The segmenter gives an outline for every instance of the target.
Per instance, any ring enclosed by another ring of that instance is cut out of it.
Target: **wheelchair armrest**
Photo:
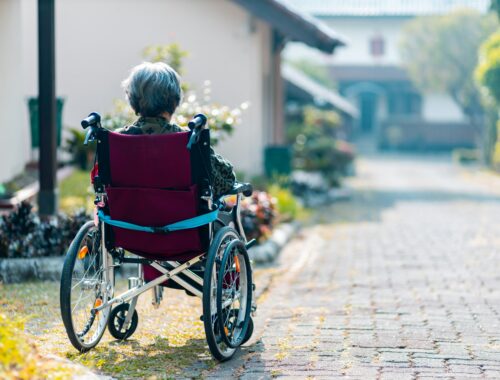
[[[238,183],[238,182],[234,184],[233,188],[224,194],[224,196],[227,195],[233,195],[241,193],[243,193],[243,195],[247,197],[251,196],[253,192],[253,188],[251,184],[249,183]]]

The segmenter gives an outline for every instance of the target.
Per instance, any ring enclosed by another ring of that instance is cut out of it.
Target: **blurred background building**
[[[141,2],[129,0],[82,0],[60,1],[56,3],[56,80],[58,96],[64,98],[63,123],[65,127],[79,127],[80,120],[92,111],[104,114],[113,110],[113,99],[125,98],[120,84],[131,68],[142,61],[142,51],[147,45],[176,43],[190,54],[185,60],[184,80],[199,89],[207,79],[211,81],[211,101],[234,107],[244,102],[250,105],[230,140],[222,143],[217,149],[239,169],[252,175],[263,171],[263,151],[266,146],[283,144],[283,87],[281,75],[281,52],[287,41],[297,41],[329,55],[343,42],[337,34],[312,18],[294,10],[275,0],[250,1],[230,0],[146,0]],[[8,179],[21,171],[31,156],[27,98],[37,94],[37,0],[1,0],[0,5],[0,47],[4,53],[0,62],[0,149],[2,156],[0,167],[0,182]]]
[[[290,60],[307,59],[327,66],[331,76],[336,83],[341,94],[351,101],[360,111],[360,118],[354,121],[354,135],[368,136],[382,148],[419,149],[435,150],[459,147],[472,147],[474,143],[474,132],[460,108],[449,95],[442,93],[423,93],[415,89],[402,65],[399,48],[403,27],[411,20],[418,16],[444,15],[461,8],[470,8],[485,14],[489,7],[489,0],[448,0],[444,1],[426,0],[413,1],[403,0],[308,0],[287,0],[288,3],[312,15],[332,27],[339,33],[348,37],[349,48],[340,50],[333,56],[327,56],[295,44],[290,44],[285,51],[285,57]]]

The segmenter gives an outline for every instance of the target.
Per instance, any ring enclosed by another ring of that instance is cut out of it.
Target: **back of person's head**
[[[130,105],[137,115],[148,117],[155,117],[164,114],[166,111],[170,116],[174,113],[181,100],[182,94],[180,83],[180,77],[174,69],[165,63],[161,62],[152,63],[150,62],[145,62],[134,67],[131,71],[129,76],[124,80],[122,84],[125,90]]]

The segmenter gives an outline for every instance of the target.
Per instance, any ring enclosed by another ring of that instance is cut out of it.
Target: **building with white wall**
[[[264,146],[280,143],[282,134],[282,92],[280,69],[281,50],[287,40],[300,41],[330,54],[342,42],[334,32],[275,0],[244,1],[240,0],[62,0],[56,0],[56,85],[58,95],[65,98],[63,121],[64,127],[78,127],[81,119],[92,111],[104,114],[113,110],[113,99],[125,97],[120,85],[132,67],[142,61],[142,50],[148,45],[177,43],[190,54],[185,60],[184,80],[199,89],[206,80],[211,80],[211,101],[234,107],[246,101],[251,105],[242,117],[243,123],[237,126],[234,134],[216,149],[233,162],[236,168],[249,174],[256,174],[262,171]],[[36,95],[38,91],[37,20],[37,0],[0,0],[0,48],[3,52],[0,64],[0,182],[5,181],[21,171],[30,157],[27,97]]]
[[[445,1],[423,0],[416,1],[408,0],[311,0],[307,1],[295,0],[286,0],[291,4],[316,17],[328,25],[335,25],[335,30],[341,34],[348,36],[348,48],[340,49],[335,56],[328,56],[311,50],[304,46],[290,45],[284,53],[289,60],[306,57],[318,63],[328,66],[332,76],[338,84],[340,92],[352,102],[360,110],[360,117],[356,122],[355,128],[359,134],[373,134],[381,146],[405,148],[449,148],[457,146],[470,146],[474,144],[474,131],[458,105],[447,94],[433,93],[422,93],[416,90],[402,66],[399,51],[402,30],[406,23],[417,16],[436,15],[445,14],[457,9],[467,7],[486,13],[489,6],[489,0],[449,0]]]

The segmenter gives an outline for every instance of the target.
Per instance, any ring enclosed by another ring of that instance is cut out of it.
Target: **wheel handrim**
[[[219,271],[217,298],[219,330],[223,341],[229,347],[234,348],[240,345],[245,336],[249,316],[248,301],[249,291],[248,293],[247,261],[243,253],[244,249],[243,243],[239,240],[234,240],[225,246],[224,254]]]
[[[106,327],[109,309],[104,309],[99,312],[93,312],[94,307],[98,306],[107,300],[106,294],[108,293],[103,277],[103,267],[101,264],[100,232],[94,227],[88,231],[78,247],[71,278],[70,302],[71,314],[73,329],[78,340],[82,346],[87,347],[93,346],[95,342],[99,340]]]
[[[232,355],[236,349],[227,345],[223,338],[219,328],[219,324],[217,316],[217,298],[218,276],[220,264],[226,247],[236,237],[227,236],[221,244],[216,256],[211,275],[210,287],[210,310],[212,330],[213,331],[216,344],[219,351],[223,356],[228,357]]]

